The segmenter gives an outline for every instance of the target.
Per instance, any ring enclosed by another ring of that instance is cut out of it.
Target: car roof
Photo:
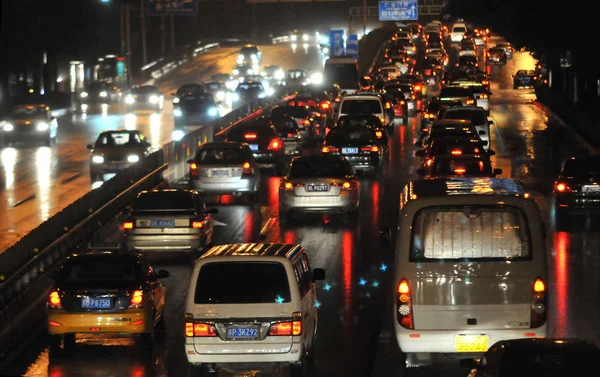
[[[317,161],[315,162],[324,161],[341,162],[345,161],[345,157],[337,155],[338,156],[334,155],[322,154],[324,155],[315,155],[301,156],[297,156],[292,159],[292,162],[299,161]]]
[[[364,99],[373,100],[381,100],[381,98],[376,94],[368,94],[364,95],[352,95],[343,97],[343,100],[366,100]]]
[[[465,110],[472,111],[477,111],[481,112],[481,111],[485,112],[485,110],[483,107],[477,106],[467,105],[469,106],[465,106],[449,107],[443,110],[447,112],[461,111]]]
[[[239,243],[235,244],[226,244],[212,247],[199,259],[202,260],[213,257],[222,257],[226,256],[231,257],[241,256],[272,257],[279,257],[291,259],[295,256],[303,253],[303,249],[301,246],[294,244],[270,243]]]
[[[165,188],[167,189],[162,189],[144,190],[138,193],[137,197],[148,194],[170,193],[171,192],[183,193],[194,194],[198,192],[196,191],[191,189],[179,188]]]
[[[489,178],[479,177],[477,178],[439,178],[409,182],[409,191],[418,198],[444,197],[448,196],[465,195],[499,195],[521,197],[527,193],[524,186],[520,181],[504,178]]]
[[[143,135],[139,130],[118,129],[117,129],[115,130],[106,130],[101,132],[100,135],[110,134],[117,133],[133,133]]]
[[[246,143],[239,142],[235,142],[231,141],[229,142],[212,142],[206,143],[201,146],[200,150],[205,149],[241,149],[244,145]]]

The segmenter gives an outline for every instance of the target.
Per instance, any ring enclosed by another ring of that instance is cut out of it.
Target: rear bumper
[[[145,309],[132,309],[119,313],[99,313],[95,312],[83,313],[77,313],[67,312],[61,309],[53,309],[48,311],[47,325],[49,334],[53,335],[57,335],[77,333],[114,333],[131,334],[148,333],[152,331],[154,324],[154,320]],[[50,321],[60,325],[61,326],[50,325]],[[137,321],[144,321],[139,324],[132,324]],[[91,331],[92,328],[98,331]]]
[[[206,353],[199,354],[196,350],[197,346],[191,343],[186,343],[190,340],[186,340],[185,349],[188,363],[197,365],[202,364],[226,364],[249,363],[295,363],[300,361],[303,351],[303,347],[301,343],[292,343],[291,348],[287,348],[286,352],[257,353],[244,353],[222,352],[228,348],[226,344],[208,347],[204,346]],[[266,351],[271,345],[275,348],[281,347],[281,344],[272,344],[266,343],[262,348]]]
[[[558,210],[560,209],[573,212],[578,211],[582,212],[589,211],[600,211],[600,196],[590,197],[592,196],[585,196],[587,197],[572,195],[561,195],[559,196],[555,196],[555,204]]]
[[[201,180],[195,179],[190,179],[190,187],[201,193],[212,194],[216,195],[223,194],[254,192],[258,190],[258,180],[255,176],[250,178],[242,178],[236,182],[228,183],[218,183],[202,182]]]
[[[354,210],[358,207],[358,202],[357,198],[353,200],[351,192],[347,191],[340,194],[341,195],[331,196],[297,196],[293,194],[284,194],[280,196],[280,202],[283,210],[285,211],[292,210],[298,212],[324,212],[345,213]]]
[[[203,246],[202,235],[198,233],[196,234],[162,235],[164,234],[145,235],[127,234],[124,236],[125,244],[128,250],[159,251],[194,251],[199,249]]]

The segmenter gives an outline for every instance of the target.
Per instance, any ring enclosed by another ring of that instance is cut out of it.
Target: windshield
[[[374,116],[366,117],[359,117],[353,116],[355,117],[342,116],[338,121],[337,126],[370,126],[374,127],[379,128],[383,127],[381,121],[378,117]]]
[[[306,118],[310,117],[310,113],[308,111],[305,107],[297,106],[286,106],[282,107],[277,107],[271,110],[271,116],[275,117],[284,116],[290,116],[294,118]]]
[[[335,161],[313,160],[300,159],[293,163],[289,174],[290,178],[344,178],[347,174],[346,170],[342,161]]]
[[[101,257],[85,257],[72,259],[68,261],[62,269],[57,280],[57,285],[64,287],[71,287],[80,289],[91,288],[96,288],[111,289],[127,287],[140,283],[142,279],[142,272],[141,267],[135,259],[131,258],[123,258],[108,256]]]
[[[487,121],[487,117],[484,111],[480,111],[460,109],[454,109],[445,111],[444,119],[455,119],[470,120],[472,124],[477,125],[485,125]]]
[[[132,208],[132,212],[145,211],[193,211],[195,207],[193,199],[190,193],[183,191],[151,191],[149,192],[141,193],[134,202]]]
[[[324,72],[324,82],[328,84],[335,84],[339,85],[343,89],[359,89],[359,79],[357,67],[355,63],[347,64],[341,64],[331,63],[325,65]]]
[[[142,139],[139,133],[135,132],[108,132],[100,135],[96,142],[96,148],[101,147],[139,147],[143,145]]]
[[[306,73],[303,71],[289,71],[287,75],[289,79],[297,79],[302,78],[306,76]]]
[[[228,148],[220,149],[215,149],[212,148],[200,150],[196,158],[196,162],[200,164],[242,164],[246,161],[244,157],[244,153],[239,149]]]
[[[477,63],[477,57],[472,55],[464,55],[459,57],[459,62],[464,64],[467,63]]]
[[[432,166],[433,175],[477,175],[486,172],[489,166],[482,159],[455,159],[441,158],[439,159],[435,159]]]
[[[374,131],[369,128],[363,127],[335,127],[327,134],[326,141],[327,145],[337,145],[346,143],[366,145],[367,144],[375,143],[377,139]]]
[[[38,119],[47,117],[47,112],[44,107],[36,106],[26,106],[22,107],[15,107],[12,112],[12,119],[30,119],[34,118]]]
[[[149,94],[155,94],[158,92],[158,88],[153,86],[142,86],[138,87],[135,87],[131,90],[132,94],[142,95]]]
[[[341,112],[347,114],[357,113],[368,114],[378,114],[383,112],[380,100],[361,100],[353,99],[343,101]]]
[[[459,32],[463,33],[466,32],[466,28],[464,27],[454,27],[452,31],[453,32]]]
[[[439,97],[442,98],[446,98],[451,97],[449,98],[458,97],[472,97],[472,95],[469,90],[470,89],[464,88],[446,87],[441,90]]]
[[[237,87],[236,91],[245,90],[243,91],[252,90],[263,90],[263,87],[261,83],[240,83]]]

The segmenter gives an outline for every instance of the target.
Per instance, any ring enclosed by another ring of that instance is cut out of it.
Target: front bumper
[[[134,163],[117,162],[119,163],[103,163],[101,164],[91,163],[90,169],[91,173],[96,175],[103,174],[110,174],[119,172],[127,168]]]
[[[50,130],[44,131],[30,130],[14,130],[10,132],[3,132],[2,136],[4,141],[11,142],[22,142],[39,141],[43,141],[48,140],[50,136]]]
[[[257,177],[250,177],[248,178],[241,178],[239,181],[230,183],[220,183],[204,182],[198,179],[190,179],[190,187],[199,192],[211,195],[221,195],[237,193],[251,193],[257,191],[258,186]]]
[[[200,232],[195,234],[180,234],[174,235],[154,234],[150,235],[134,234],[125,234],[124,239],[127,250],[154,251],[195,251],[200,249],[203,246],[202,235]]]
[[[62,309],[49,309],[47,319],[48,333],[52,335],[57,335],[77,333],[110,333],[133,334],[148,333],[152,331],[154,324],[154,319],[150,317],[150,313],[145,309],[130,309],[120,313],[78,312],[80,313],[67,312]],[[59,326],[53,325],[49,323],[59,324]]]

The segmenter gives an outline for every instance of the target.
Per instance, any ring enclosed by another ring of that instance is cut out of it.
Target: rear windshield
[[[456,159],[458,160],[442,158],[434,160],[432,169],[435,175],[452,175],[456,174],[473,175],[484,173],[489,169],[489,165],[482,160],[476,159]]]
[[[466,127],[432,127],[430,137],[434,138],[442,136],[447,137],[470,137],[474,135],[473,131],[471,130],[470,126]]]
[[[294,162],[289,175],[293,178],[317,178],[321,177],[326,178],[344,178],[346,175],[346,170],[342,161],[315,161],[299,160]]]
[[[137,261],[130,259],[106,257],[107,258],[88,258],[74,259],[67,262],[62,269],[57,280],[57,284],[61,286],[71,286],[79,288],[97,287],[106,288],[116,288],[122,286],[130,286],[141,281],[142,277],[141,265],[139,265]]]
[[[380,119],[376,116],[368,117],[350,117],[342,116],[338,121],[338,126],[369,126],[381,128],[383,126]]]
[[[568,160],[565,164],[562,175],[566,177],[593,177],[600,176],[600,159],[591,159],[587,160]]]
[[[262,84],[260,83],[241,83],[237,86],[236,91],[245,90],[243,91],[252,90],[262,90],[264,89]]]
[[[341,112],[347,114],[355,113],[368,114],[374,114],[381,113],[382,109],[380,101],[376,100],[347,100],[343,102]]]
[[[209,148],[211,149],[204,149],[198,152],[198,155],[196,159],[197,163],[202,164],[241,164],[245,162],[243,151],[239,149],[228,148],[218,149]]]
[[[190,211],[194,209],[194,203],[190,193],[182,191],[158,191],[156,192],[148,192],[140,195],[134,202],[132,208],[133,211]]]
[[[235,127],[228,132],[227,139],[247,142],[251,142],[255,140],[259,141],[265,138],[272,138],[277,136],[275,129],[270,126],[266,125],[262,127]],[[255,137],[251,136],[246,135],[255,135]]]
[[[12,117],[16,119],[39,118],[44,118],[47,116],[47,112],[44,107],[34,106],[20,106],[14,108],[12,112]]]
[[[456,97],[471,97],[472,95],[468,89],[466,88],[461,88],[447,87],[442,89],[440,93],[439,98]]]
[[[418,212],[414,218],[411,248],[410,261],[417,262],[447,260],[485,260],[527,259],[531,258],[529,229],[523,213],[517,208],[506,206],[489,207],[485,206],[446,206],[426,208]]]
[[[177,91],[177,95],[182,95],[180,94],[186,93],[199,92],[204,91],[204,87],[200,85],[194,84],[187,84],[189,85],[184,85],[180,87]]]
[[[454,27],[452,31],[453,32],[466,32],[466,28],[464,27]]]
[[[459,57],[459,62],[464,63],[477,63],[477,57],[473,55],[464,55]]]
[[[483,125],[487,122],[487,117],[484,111],[476,111],[472,110],[456,109],[458,110],[445,111],[444,119],[466,120],[470,120],[474,125]]]
[[[96,142],[96,147],[138,147],[142,145],[142,141],[140,135],[136,132],[111,132],[100,135]]]
[[[252,304],[285,303],[291,302],[291,295],[286,271],[283,264],[275,262],[215,262],[203,265],[199,272],[194,299],[195,304]]]
[[[290,133],[294,133],[300,130],[296,121],[290,117],[285,117],[281,116],[283,117],[278,117],[272,118],[274,125],[275,129],[281,134]]]
[[[376,141],[376,136],[373,130],[369,128],[363,127],[335,127],[328,133],[326,139],[326,143],[330,145],[334,145],[346,143],[359,144],[369,144]]]
[[[435,141],[432,143],[431,150],[433,155],[457,155],[478,154],[482,153],[481,147],[477,143],[471,142],[465,143],[450,142],[450,143],[441,141],[439,142]]]
[[[277,107],[271,110],[271,116],[282,116],[287,115],[296,118],[306,118],[310,116],[309,112],[305,107],[293,106],[288,106],[284,107]]]
[[[577,377],[596,377],[600,375],[600,366],[597,361],[598,357],[598,352],[577,347],[566,349],[554,350],[549,347],[541,349],[515,349],[510,351],[504,356],[505,362],[501,363],[500,370],[500,375],[505,376],[523,377],[528,376],[553,377],[569,377],[574,375],[572,371],[577,370]]]
[[[108,87],[107,83],[103,82],[94,82],[90,84],[89,89],[89,90],[93,91],[100,90],[107,90],[108,88]]]

